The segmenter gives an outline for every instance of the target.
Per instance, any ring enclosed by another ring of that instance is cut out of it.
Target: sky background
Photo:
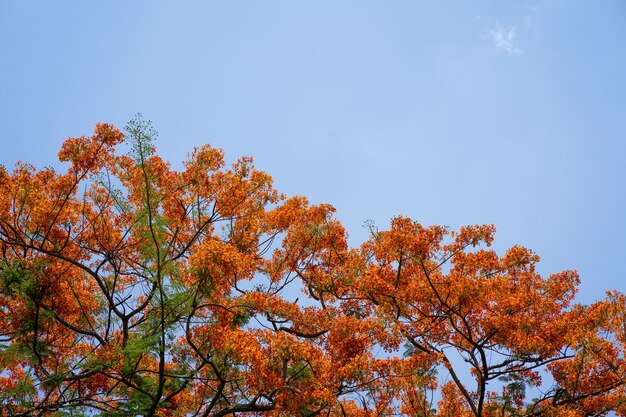
[[[403,214],[426,224],[441,224],[456,228],[465,224],[494,223],[498,229],[495,246],[500,251],[516,243],[532,248],[542,257],[541,272],[546,274],[574,268],[583,276],[579,301],[587,303],[602,297],[606,289],[626,290],[626,187],[626,1],[619,1],[376,1],[178,1],[44,2],[0,0],[0,163],[11,168],[18,159],[40,166],[57,165],[56,155],[64,138],[90,134],[96,122],[112,122],[121,128],[139,111],[159,132],[158,152],[177,167],[193,147],[206,143],[224,149],[230,162],[243,155],[254,156],[257,167],[271,174],[279,191],[334,205],[355,246],[368,237],[363,222],[372,219],[383,230],[394,215]]]

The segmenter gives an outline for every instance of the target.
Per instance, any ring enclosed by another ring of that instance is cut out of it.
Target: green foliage
[[[290,381],[301,381],[301,382],[309,380],[313,375],[311,370],[309,366],[306,362],[297,360],[293,362],[287,370],[287,376]]]
[[[153,129],[151,121],[142,119],[142,113],[137,113],[134,119],[130,120],[124,130],[128,133],[126,137],[131,143],[131,154],[137,163],[143,165],[146,159],[155,152],[153,142],[158,135],[158,133]]]
[[[18,260],[7,261],[3,260],[0,264],[0,293],[9,296],[16,296],[30,300],[37,301],[41,299],[43,289],[36,278],[42,274],[45,266],[43,262],[39,262],[28,264]]]
[[[243,309],[239,309],[233,316],[232,321],[232,325],[238,327],[243,327],[248,324],[252,316],[251,315],[249,311]]]

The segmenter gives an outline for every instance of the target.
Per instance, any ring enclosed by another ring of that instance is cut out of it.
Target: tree
[[[613,409],[625,416],[624,388],[625,298],[618,292],[591,306],[572,304],[579,277],[569,270],[543,279],[534,269],[539,257],[526,249],[514,246],[502,258],[488,248],[495,232],[492,226],[467,227],[456,232],[437,226],[426,228],[407,218],[396,217],[387,232],[371,228],[371,237],[359,248],[348,248],[345,231],[328,205],[312,205],[303,197],[287,198],[273,189],[271,177],[253,168],[251,158],[242,158],[226,169],[222,151],[206,146],[195,149],[178,172],[155,153],[151,125],[138,118],[128,124],[125,135],[110,124],[98,124],[93,136],[67,139],[58,156],[69,168],[63,173],[19,163],[12,173],[0,167],[0,411],[2,415],[205,416],[246,415],[289,416],[357,416],[396,415],[417,416],[600,415]],[[555,381],[530,400],[525,392],[549,373]],[[126,142],[129,152],[119,152]]]
[[[400,385],[401,412],[409,415],[472,416],[523,416],[558,415],[575,416],[602,415],[613,409],[624,415],[624,347],[626,326],[624,295],[610,292],[609,299],[587,307],[572,304],[579,280],[575,271],[566,271],[543,278],[534,270],[539,257],[524,247],[514,246],[502,257],[487,248],[493,241],[494,226],[465,227],[455,233],[438,226],[426,228],[408,218],[398,217],[392,220],[390,231],[373,231],[372,238],[362,246],[358,256],[360,267],[352,275],[353,281],[341,290],[372,306],[372,316],[379,322],[388,323],[389,332],[406,341],[406,355],[431,358],[435,366],[445,372],[448,382],[441,387],[441,399],[435,413],[427,399],[423,385]],[[554,384],[537,391],[538,397],[526,402],[526,388],[539,386],[547,370],[554,379]]]

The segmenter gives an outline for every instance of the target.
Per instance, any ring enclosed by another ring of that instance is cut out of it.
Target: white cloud
[[[496,28],[489,31],[489,35],[497,48],[502,50],[510,54],[521,54],[522,50],[515,45],[514,42],[516,35],[516,29],[514,26],[509,28],[505,28],[499,25]]]

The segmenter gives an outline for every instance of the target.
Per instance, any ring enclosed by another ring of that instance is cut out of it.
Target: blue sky
[[[192,147],[208,142],[225,150],[230,161],[242,155],[254,155],[257,166],[273,175],[278,189],[290,195],[304,194],[314,201],[334,204],[355,245],[367,237],[363,222],[372,219],[383,229],[393,215],[404,214],[427,224],[460,225],[492,222],[499,228],[495,246],[500,250],[519,242],[542,255],[542,273],[576,268],[582,275],[580,301],[590,302],[612,288],[626,292],[626,273],[620,261],[626,257],[626,4],[622,0],[589,2],[567,0],[515,2],[491,1],[266,1],[176,2],[140,1],[94,2],[74,1],[44,2],[0,0],[0,163],[11,167],[18,158],[41,166],[55,164],[58,149],[65,137],[89,134],[98,120],[122,126],[139,111],[161,132],[156,145],[163,156],[177,164]]]

